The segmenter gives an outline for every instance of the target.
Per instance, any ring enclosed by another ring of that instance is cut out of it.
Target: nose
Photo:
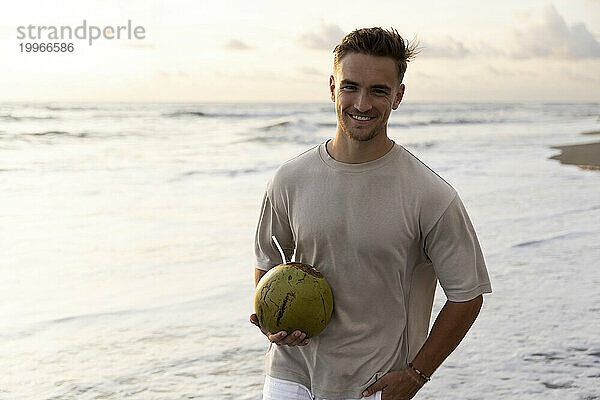
[[[368,93],[361,91],[357,96],[354,106],[358,112],[365,112],[371,109],[372,107]]]

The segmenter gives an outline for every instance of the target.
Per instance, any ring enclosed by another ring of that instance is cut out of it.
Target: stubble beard
[[[372,130],[366,135],[361,135],[356,133],[358,132],[362,134],[363,130],[351,129],[353,128],[349,127],[343,117],[339,121],[340,127],[345,136],[352,140],[357,141],[363,142],[370,141],[385,130],[385,126],[378,125],[371,128]]]

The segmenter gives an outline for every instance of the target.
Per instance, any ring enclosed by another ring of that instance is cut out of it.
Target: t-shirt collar
[[[374,160],[362,163],[346,163],[335,160],[328,152],[326,146],[331,139],[329,139],[319,145],[319,155],[323,162],[330,167],[339,170],[349,172],[362,172],[378,168],[386,164],[393,159],[400,149],[400,147],[392,140],[393,144],[392,148],[384,155]]]

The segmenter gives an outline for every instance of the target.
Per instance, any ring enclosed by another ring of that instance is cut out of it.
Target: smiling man
[[[330,76],[330,90],[332,99],[336,104],[336,112],[338,120],[338,134],[342,133],[354,142],[367,142],[376,138],[381,141],[387,138],[387,122],[391,112],[398,107],[403,95],[405,86],[401,84],[398,76],[396,63],[392,58],[384,57],[375,57],[367,54],[351,53],[340,59],[336,58],[335,64],[336,76]]]
[[[407,42],[393,29],[370,28],[356,30],[347,35],[334,50],[334,72],[329,81],[330,96],[336,107],[337,129],[335,136],[283,164],[269,181],[263,200],[255,241],[255,284],[271,268],[280,263],[280,255],[270,237],[277,236],[288,259],[295,253],[295,261],[313,265],[328,279],[334,296],[334,310],[327,328],[316,337],[307,339],[303,332],[263,332],[271,342],[266,359],[266,376],[263,394],[265,400],[346,399],[401,400],[412,398],[465,336],[479,313],[482,303],[482,294],[491,292],[491,285],[476,234],[462,202],[455,189],[403,147],[388,137],[387,124],[391,111],[397,109],[404,95],[403,77],[409,60],[415,55],[415,46]],[[437,280],[448,298],[429,332],[429,323]],[[249,320],[260,328],[256,316],[252,314]]]

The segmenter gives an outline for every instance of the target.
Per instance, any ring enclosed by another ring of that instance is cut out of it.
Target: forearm
[[[265,271],[255,268],[255,286],[259,285],[258,284],[258,283],[262,277],[263,276],[265,275],[267,271]]]
[[[413,361],[414,367],[425,374],[430,376],[454,350],[462,340],[470,328],[477,317],[481,308],[483,300],[483,296],[481,295],[474,299],[466,302],[455,302],[447,301],[437,317],[426,341]]]

